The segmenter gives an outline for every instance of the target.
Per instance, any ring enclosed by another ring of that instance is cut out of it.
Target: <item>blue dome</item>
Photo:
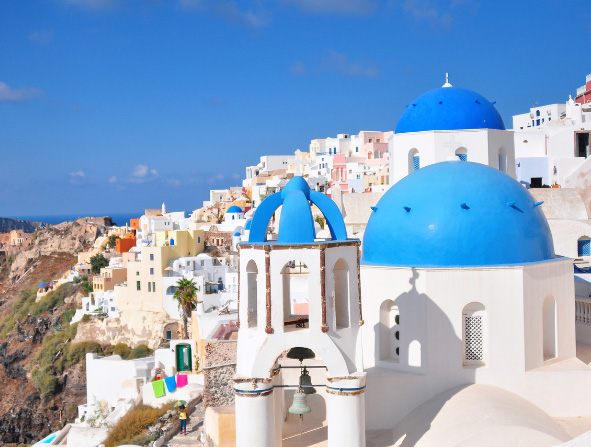
[[[282,191],[269,196],[257,207],[252,220],[247,223],[247,229],[250,222],[249,243],[262,243],[267,242],[266,238],[269,221],[277,209],[282,206],[277,243],[284,244],[312,243],[315,239],[315,231],[313,218],[311,210],[311,203],[317,206],[323,214],[330,230],[332,240],[347,240],[345,225],[341,214],[337,206],[329,197],[322,193],[310,190],[306,181],[299,175],[290,180]]]
[[[235,205],[233,205],[225,212],[228,213],[243,213],[243,210],[239,207]]]
[[[363,244],[363,262],[369,264],[417,267],[434,266],[450,267],[457,266],[472,266],[505,265],[544,261],[554,257],[553,241],[548,224],[542,211],[529,192],[517,181],[498,170],[482,164],[458,161],[449,161],[431,165],[416,171],[398,182],[381,198],[370,218],[365,232]]]
[[[252,219],[250,219],[246,222],[245,229],[246,230],[250,230],[252,223]]]
[[[395,134],[435,130],[482,129],[492,129],[505,130],[504,122],[493,104],[482,96],[470,90],[456,87],[443,87],[428,91],[408,105],[397,125]]]
[[[233,236],[235,237],[239,237],[242,235],[238,232],[235,232]]]

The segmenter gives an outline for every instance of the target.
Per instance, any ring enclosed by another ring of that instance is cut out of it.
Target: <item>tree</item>
[[[116,245],[116,240],[121,238],[117,235],[111,235],[108,237],[108,241],[109,247],[111,250],[115,249]]]
[[[90,258],[91,269],[93,273],[97,274],[100,273],[101,268],[106,267],[109,265],[109,261],[101,254],[100,253],[95,255]]]
[[[194,282],[185,278],[181,278],[177,283],[176,290],[173,297],[178,301],[179,309],[181,312],[183,323],[183,337],[188,340],[188,319],[192,311],[197,306],[197,301],[196,292],[197,288]]]

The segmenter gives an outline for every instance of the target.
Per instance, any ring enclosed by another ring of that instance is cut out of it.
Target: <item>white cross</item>
[[[296,158],[287,160],[289,164],[295,164],[296,168],[296,172],[295,175],[300,176],[301,174],[301,168],[309,164],[309,161],[302,158],[302,153],[298,148],[294,153],[296,157]]]
[[[453,153],[458,148],[462,146],[462,144],[460,141],[456,141],[455,136],[456,135],[452,133],[448,133],[449,137],[442,145],[444,147],[450,149]]]

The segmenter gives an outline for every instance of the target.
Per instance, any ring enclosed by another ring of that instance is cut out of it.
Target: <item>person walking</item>
[[[187,421],[187,411],[185,406],[181,405],[178,411],[179,416],[180,428],[180,433],[186,435],[187,435],[186,427]]]

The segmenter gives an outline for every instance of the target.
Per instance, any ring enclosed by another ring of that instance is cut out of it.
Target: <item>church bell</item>
[[[303,393],[307,395],[316,393],[316,389],[311,386],[312,384],[311,378],[306,368],[304,367],[301,375],[299,379],[299,389],[303,391]]]
[[[302,389],[298,389],[298,390],[294,395],[292,406],[288,409],[289,413],[298,415],[302,416],[304,414],[310,413],[311,410],[307,403],[307,398],[305,393]]]

